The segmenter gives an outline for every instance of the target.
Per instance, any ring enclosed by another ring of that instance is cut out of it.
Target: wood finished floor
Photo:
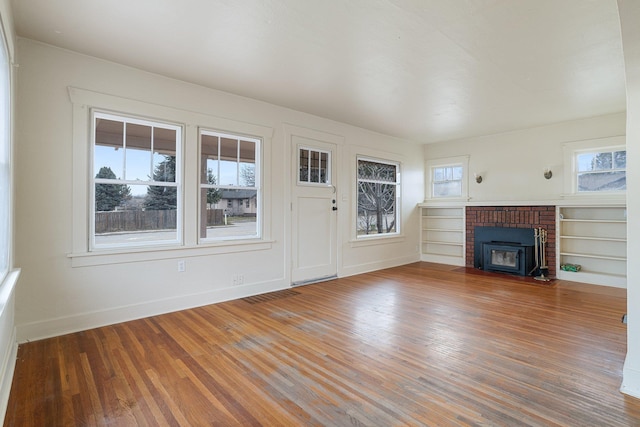
[[[275,426],[407,426],[640,426],[640,401],[618,392],[626,349],[626,327],[620,321],[627,307],[624,290],[561,282],[548,286],[526,280],[425,263],[416,264],[310,285],[257,298],[227,302],[110,326],[21,345],[4,426],[236,426],[270,425]]]

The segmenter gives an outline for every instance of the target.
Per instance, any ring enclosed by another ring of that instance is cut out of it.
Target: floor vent
[[[255,304],[277,300],[294,296],[298,295],[301,293],[290,289],[285,290],[267,293],[249,297],[242,298],[242,300],[250,304]]]

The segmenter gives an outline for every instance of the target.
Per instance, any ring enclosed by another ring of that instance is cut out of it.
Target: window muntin
[[[605,150],[582,152],[577,152],[575,156],[576,190],[578,193],[599,192],[622,191],[626,191],[626,150],[618,149],[609,149]]]
[[[432,197],[436,198],[457,197],[461,197],[463,189],[463,165],[451,165],[447,166],[440,166],[431,168],[432,178]]]
[[[400,178],[400,168],[399,163],[362,158],[357,158],[357,238],[395,234],[399,234]]]
[[[179,243],[181,239],[180,219],[182,212],[180,173],[180,144],[182,130],[179,126],[99,112],[93,112],[93,144],[92,197],[91,248],[95,249],[128,246],[138,246]]]
[[[6,275],[10,267],[11,237],[11,212],[12,208],[11,201],[11,155],[10,146],[11,142],[10,133],[10,99],[11,95],[10,84],[10,70],[7,50],[2,36],[0,34],[0,284]]]
[[[260,139],[205,130],[200,130],[201,177],[200,182],[200,240],[204,242],[209,241],[259,238],[261,234],[259,203],[261,197],[259,177]]]
[[[331,185],[331,153],[327,151],[303,147],[299,147],[298,152],[298,167],[299,171],[298,178],[298,183],[309,184],[314,184]]]

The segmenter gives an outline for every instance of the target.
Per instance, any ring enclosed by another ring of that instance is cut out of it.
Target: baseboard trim
[[[620,391],[625,394],[640,399],[640,371],[635,369],[631,368],[628,363],[628,354],[624,364],[623,371],[623,379]]]
[[[4,420],[8,406],[8,404],[17,358],[18,345],[16,338],[16,331],[14,327],[11,337],[10,344],[5,352],[1,367],[0,368],[0,420]]]
[[[118,307],[111,309],[90,312],[16,325],[17,331],[17,342],[21,343],[48,338],[137,319],[198,307],[246,297],[263,293],[276,291],[291,287],[283,278],[275,280],[232,287],[177,297]]]
[[[403,257],[389,259],[382,261],[377,261],[369,263],[365,263],[342,268],[339,274],[339,277],[346,277],[375,271],[383,269],[395,267],[421,261],[420,258],[417,254]]]

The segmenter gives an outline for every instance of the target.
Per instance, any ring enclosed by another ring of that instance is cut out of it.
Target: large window
[[[398,163],[362,158],[357,158],[357,237],[362,237],[374,235],[397,234],[399,230],[399,214],[398,210],[400,194],[400,170]]]
[[[10,161],[11,157],[10,144],[10,73],[8,55],[3,39],[0,35],[0,284],[7,273],[10,266],[11,236],[10,230],[11,218],[11,174]]]
[[[180,219],[182,213],[180,167],[181,127],[169,124],[98,112],[93,112],[93,139],[92,202],[93,219],[92,224],[92,248],[163,244],[178,244],[181,238]]]
[[[201,241],[216,240],[250,239],[260,237],[260,182],[259,164],[260,139],[205,130],[200,130],[200,137],[200,237]]]
[[[626,190],[626,150],[622,149],[608,149],[604,150],[581,152],[577,152],[575,162],[575,171],[576,175],[575,179],[577,192],[597,192],[620,191]]]

